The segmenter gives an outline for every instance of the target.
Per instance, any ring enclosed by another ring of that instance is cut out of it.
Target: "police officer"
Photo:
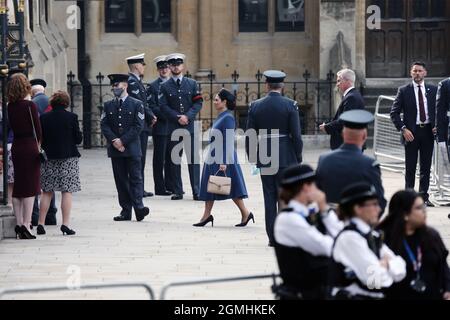
[[[156,116],[158,120],[152,129],[153,143],[153,176],[155,187],[155,195],[168,196],[173,193],[167,190],[173,190],[169,176],[170,169],[168,160],[170,157],[167,146],[169,137],[168,132],[168,124],[167,119],[162,112],[159,103],[158,98],[160,91],[161,84],[170,79],[171,75],[170,69],[165,55],[161,55],[154,59],[157,69],[159,75],[157,79],[150,83],[147,88],[147,97],[149,106]]]
[[[332,258],[330,286],[332,298],[340,300],[376,300],[385,298],[382,289],[390,287],[393,283],[401,281],[406,275],[406,263],[401,257],[394,254],[383,242],[381,235],[373,229],[378,223],[380,208],[378,201],[378,195],[374,187],[364,181],[350,185],[343,189],[339,203],[339,217],[346,222],[346,227],[337,235],[332,252]]]
[[[288,204],[276,218],[274,230],[275,244],[275,250],[283,284],[278,291],[280,298],[325,299],[327,295],[326,288],[328,284],[328,270],[331,262],[330,258],[334,239],[343,228],[343,224],[332,209],[328,207],[324,193],[318,189],[315,183],[316,176],[314,171],[309,165],[295,165],[285,170],[282,176],[280,197],[283,202]]]
[[[46,81],[42,79],[37,78],[30,80],[31,88],[32,100],[37,106],[38,112],[40,116],[46,111],[49,106],[49,98],[45,93],[45,89],[47,85]],[[49,207],[45,220],[45,225],[57,225],[57,220],[56,216],[57,210],[55,203],[55,197],[54,192]],[[39,216],[39,196],[36,196],[33,207],[32,220],[32,225],[37,227]]]
[[[159,102],[161,109],[168,120],[168,133],[171,137],[168,143],[168,148],[170,156],[177,145],[183,140],[187,158],[190,181],[194,200],[198,200],[200,178],[199,149],[200,145],[199,137],[195,134],[194,123],[196,116],[202,107],[203,99],[197,83],[195,80],[183,76],[185,55],[180,53],[168,54],[167,59],[172,75],[171,79],[162,84],[159,96]],[[173,183],[173,193],[172,200],[178,200],[183,199],[183,188],[182,184],[180,159],[173,159],[171,155],[168,159],[170,164],[170,178]],[[184,136],[179,138],[171,135],[178,129],[185,129]],[[187,148],[186,142],[190,142],[190,148]],[[183,150],[181,148],[180,157]]]
[[[132,97],[140,100],[143,104],[145,112],[144,127],[140,135],[142,158],[141,169],[143,181],[143,187],[144,189],[145,181],[145,171],[144,173],[146,159],[148,138],[151,133],[152,126],[156,123],[157,119],[153,112],[148,105],[147,94],[144,84],[141,82],[144,75],[145,68],[144,53],[138,55],[126,58],[127,63],[129,67],[128,90],[128,94]],[[153,193],[143,190],[143,197],[149,197],[153,196]]]
[[[352,110],[342,113],[340,119],[344,124],[343,135],[344,144],[339,148],[324,155],[320,156],[317,171],[319,188],[325,192],[328,201],[332,203],[338,203],[341,192],[347,186],[353,183],[364,181],[375,186],[378,195],[378,199],[383,212],[386,205],[386,201],[381,179],[381,172],[379,164],[376,160],[363,154],[362,149],[367,137],[367,125],[373,121],[374,117],[370,112],[363,110]]]
[[[145,116],[142,102],[128,95],[127,90],[129,76],[125,74],[111,74],[107,76],[110,80],[115,99],[105,102],[101,120],[101,129],[108,142],[108,155],[111,159],[115,182],[119,199],[119,203],[122,208],[120,215],[115,217],[113,221],[127,221],[131,220],[132,212],[132,207],[134,209],[137,221],[143,220],[145,216],[149,214],[149,209],[143,205],[142,196],[143,189],[142,186],[143,180],[141,172],[141,161],[142,153],[139,134],[142,130]]]
[[[277,204],[279,181],[280,175],[283,170],[291,165],[300,163],[302,160],[302,150],[303,146],[301,135],[300,123],[297,102],[282,96],[282,92],[286,75],[283,71],[269,70],[264,72],[266,83],[267,96],[251,103],[249,109],[247,127],[247,134],[251,133],[251,129],[255,130],[259,139],[259,143],[250,140],[248,135],[246,141],[246,151],[249,158],[250,162],[256,162],[257,167],[261,169],[261,177],[264,197],[266,230],[269,240],[269,246],[274,246],[273,228],[275,219],[278,211]],[[261,157],[261,150],[267,150],[267,156],[270,156],[269,161],[265,161]],[[272,151],[272,145],[277,146]]]
[[[442,142],[449,143],[449,138],[448,132],[449,120],[448,113],[450,110],[450,77],[441,81],[438,86],[436,98],[436,104],[437,112],[436,116],[437,132],[438,140],[441,144]]]

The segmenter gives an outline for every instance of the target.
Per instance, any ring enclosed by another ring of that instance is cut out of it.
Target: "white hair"
[[[337,76],[343,79],[343,80],[347,80],[347,81],[351,82],[352,86],[355,82],[356,78],[355,72],[353,70],[349,69],[343,69],[339,71],[338,70]]]
[[[34,85],[31,88],[31,92],[33,97],[34,96],[39,93],[43,93],[45,92],[45,88],[41,85]]]

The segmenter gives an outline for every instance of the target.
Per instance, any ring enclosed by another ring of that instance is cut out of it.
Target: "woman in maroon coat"
[[[21,239],[35,239],[36,237],[29,232],[35,195],[40,194],[40,167],[39,152],[33,128],[33,121],[38,142],[40,145],[41,137],[41,128],[37,108],[35,104],[30,100],[31,90],[31,85],[25,75],[21,74],[14,74],[8,82],[7,90],[8,98],[8,114],[10,126],[14,134],[14,138],[12,146],[12,158],[15,171],[15,181],[13,191],[13,209],[16,217],[17,223],[15,231],[17,236]]]

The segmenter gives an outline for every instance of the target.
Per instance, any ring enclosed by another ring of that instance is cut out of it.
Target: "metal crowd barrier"
[[[380,95],[377,101],[375,111],[374,138],[374,143],[373,147],[375,157],[379,162],[382,169],[405,174],[405,156],[404,147],[401,143],[401,133],[397,131],[392,122],[389,114],[380,113],[380,105],[383,100],[394,101],[396,97]],[[437,142],[435,142],[433,157],[430,176],[430,186],[429,190],[430,196],[430,201],[441,206],[450,206],[450,165],[447,150],[442,150]],[[417,175],[420,175],[418,170]]]
[[[273,285],[276,285],[276,278],[281,276],[278,274],[265,274],[267,275],[244,276],[239,277],[219,278],[203,280],[196,280],[176,282],[170,283],[164,286],[161,290],[160,296],[160,300],[165,300],[166,298],[167,292],[170,288],[175,287],[186,286],[206,284],[216,283],[240,281],[253,280],[269,278],[272,278],[273,282]]]
[[[121,288],[140,287],[145,289],[149,296],[150,300],[155,300],[155,296],[153,290],[149,285],[145,283],[136,282],[134,283],[117,283],[93,284],[81,285],[74,288],[67,286],[48,286],[38,287],[40,286],[32,287],[19,287],[7,289],[0,289],[0,299],[5,295],[18,294],[37,292],[66,291],[70,291],[89,290],[95,289],[114,288]]]

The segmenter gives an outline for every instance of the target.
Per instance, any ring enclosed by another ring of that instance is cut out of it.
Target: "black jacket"
[[[80,157],[80,153],[79,153],[76,145],[82,143],[82,133],[79,127],[78,116],[75,114],[65,110],[64,106],[57,106],[51,111],[42,115],[40,118],[43,138],[42,147],[50,160],[55,159],[65,159],[73,157]]]
[[[391,109],[390,116],[393,123],[399,132],[404,125],[414,134],[416,133],[417,113],[417,106],[413,83],[411,83],[399,88],[397,95]],[[432,127],[435,127],[436,97],[437,87],[426,83],[425,86],[428,109],[429,120]],[[399,117],[402,112],[403,114],[403,118]],[[402,143],[403,141],[403,135],[402,137]]]
[[[449,118],[447,114],[450,109],[450,78],[447,78],[439,83],[436,98],[437,117],[436,122],[437,130],[437,134],[440,142],[447,142],[448,138],[448,132]]]
[[[330,149],[334,150],[340,147],[343,143],[342,133],[343,127],[343,123],[339,119],[340,115],[345,112],[350,110],[357,109],[365,109],[365,104],[363,98],[359,92],[359,91],[354,88],[352,88],[343,99],[340,104],[332,121],[326,124],[325,127],[326,132],[330,135]]]

